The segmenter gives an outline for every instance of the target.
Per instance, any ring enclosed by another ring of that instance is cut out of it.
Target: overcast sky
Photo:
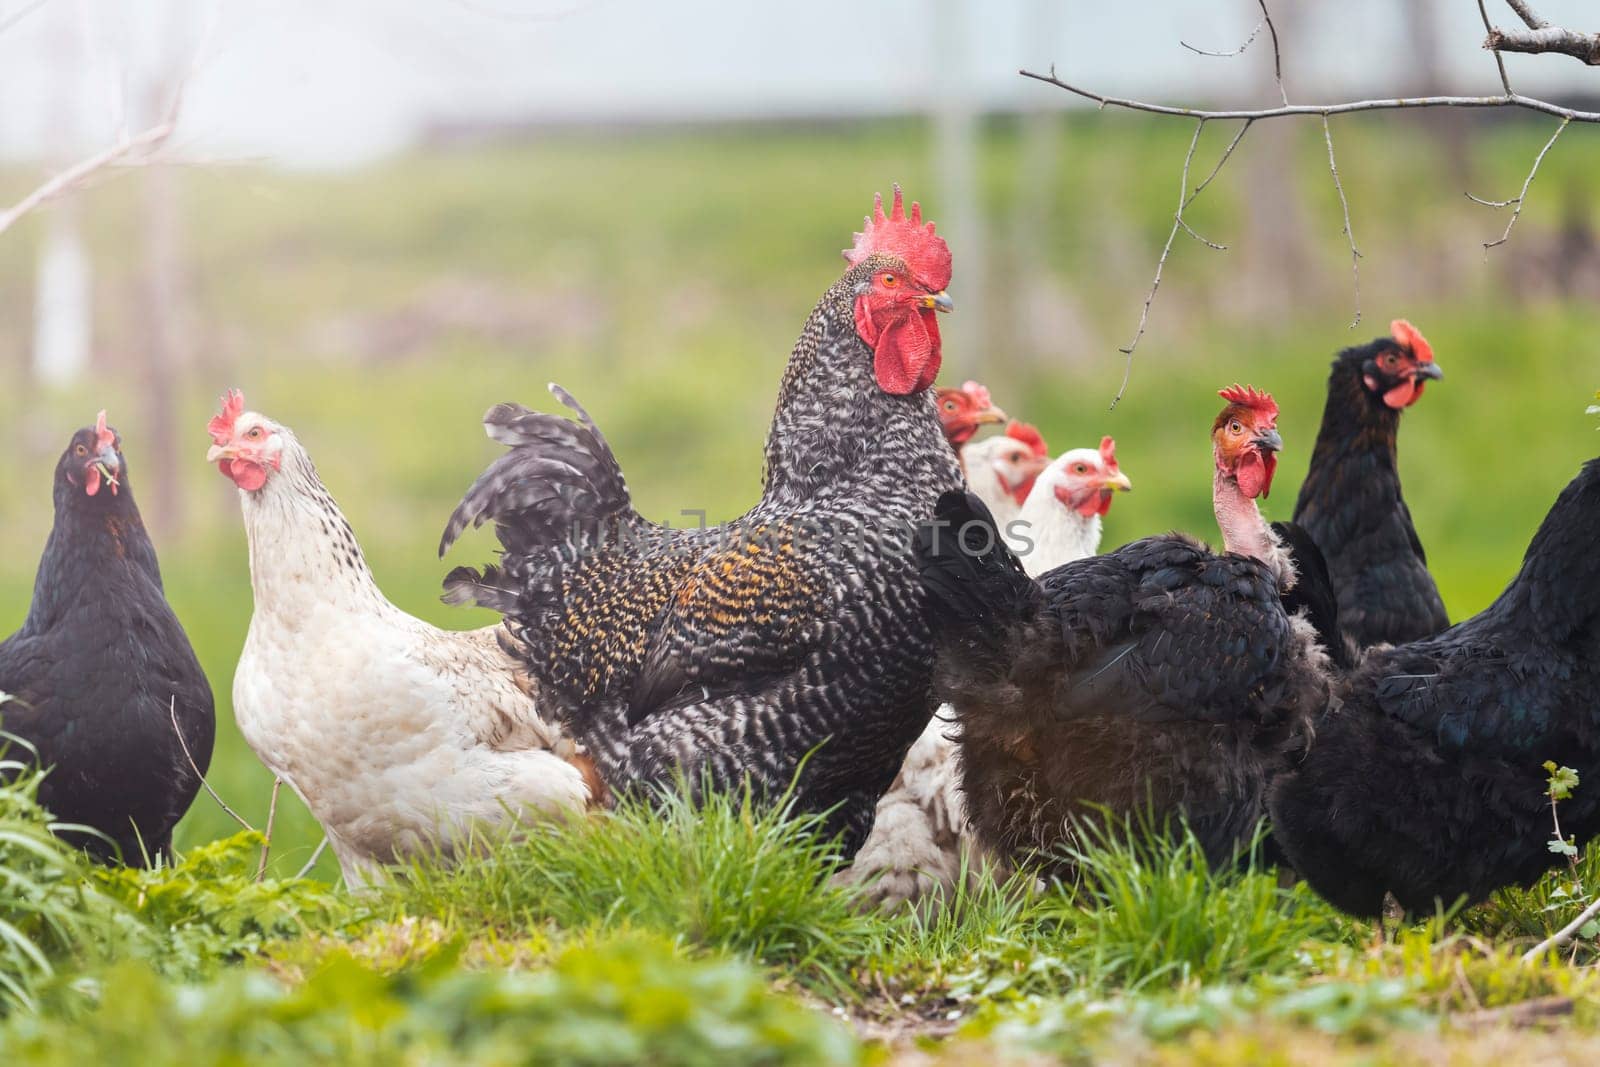
[[[1065,93],[1017,77],[1017,67],[1056,64],[1063,73],[1094,87],[1166,100],[1259,93],[1265,37],[1242,59],[1205,58],[1182,49],[1179,40],[1216,50],[1236,47],[1257,23],[1256,5],[1248,0],[809,0],[785,4],[724,0],[47,0],[0,34],[0,153],[9,158],[82,154],[111,136],[125,85],[142,107],[151,70],[187,68],[198,49],[199,65],[189,80],[179,147],[199,156],[247,156],[295,166],[338,166],[366,161],[409,145],[428,122],[445,119],[604,119],[846,114],[929,110],[956,97],[984,107],[1064,107]],[[1308,100],[1336,93],[1393,94],[1412,66],[1403,26],[1403,0],[1276,0],[1294,26],[1286,56],[1290,93]],[[1451,87],[1489,93],[1498,88],[1492,60],[1477,47],[1483,35],[1475,0],[1435,0]],[[1557,93],[1600,84],[1600,74],[1564,57],[1512,58],[1519,86]],[[1551,18],[1593,22],[1592,2],[1544,0],[1540,8]],[[40,0],[0,0],[1,25]]]

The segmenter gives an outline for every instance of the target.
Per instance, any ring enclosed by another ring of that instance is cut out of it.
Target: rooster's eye
[[[898,280],[896,276],[892,274],[887,273],[882,276],[882,284],[887,288],[895,288],[898,284]]]

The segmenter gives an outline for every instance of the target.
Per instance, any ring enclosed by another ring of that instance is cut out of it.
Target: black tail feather
[[[1039,603],[1038,587],[1023,569],[1020,561],[1003,540],[990,512],[978,497],[967,491],[950,491],[940,497],[934,520],[918,529],[914,551],[926,597],[929,624],[944,656],[960,660],[976,673],[995,674],[1004,672],[1013,628],[1032,619]]]
[[[519,590],[516,584],[501,568],[491,565],[480,571],[476,568],[463,566],[453,569],[444,579],[441,599],[444,603],[456,606],[475,604],[508,615],[518,606]]]
[[[439,552],[442,557],[469,525],[475,527],[494,519],[503,549],[521,556],[539,548],[567,544],[587,530],[598,534],[605,526],[631,522],[636,516],[621,468],[607,441],[589,416],[566,391],[552,383],[551,392],[578,414],[578,421],[552,414],[535,412],[515,403],[501,403],[488,410],[483,421],[488,435],[511,449],[480,474],[451,516],[442,536]]]

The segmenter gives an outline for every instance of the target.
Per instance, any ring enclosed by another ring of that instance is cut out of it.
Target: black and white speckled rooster
[[[796,783],[797,802],[810,811],[834,808],[830,823],[852,852],[868,833],[875,806],[934,708],[931,681],[933,649],[909,547],[911,526],[931,513],[940,494],[963,484],[930,392],[942,358],[935,312],[949,310],[950,252],[914,203],[907,216],[898,187],[887,216],[880,197],[846,257],[851,266],[817,303],[789,359],[766,445],[763,497],[743,518],[710,529],[669,530],[635,512],[617,461],[594,423],[562,390],[552,390],[579,414],[579,422],[502,403],[484,417],[489,436],[511,448],[474,483],[444,531],[441,553],[470,525],[494,519],[503,552],[498,566],[456,569],[446,580],[446,600],[478,603],[506,614],[510,635],[551,704],[587,746],[612,790],[669,782],[680,768],[694,785],[734,786],[745,779],[772,793]]]

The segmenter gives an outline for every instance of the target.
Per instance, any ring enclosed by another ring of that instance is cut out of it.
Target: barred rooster
[[[1396,440],[1401,413],[1419,400],[1428,381],[1443,377],[1428,343],[1410,323],[1396,319],[1391,325],[1392,336],[1342,351],[1333,362],[1322,423],[1293,517],[1322,551],[1337,595],[1341,625],[1359,647],[1411,641],[1440,632],[1450,624],[1400,488]]]
[[[1388,891],[1410,912],[1428,912],[1463,897],[1477,903],[1499,887],[1530,884],[1563,858],[1547,848],[1551,827],[1543,761],[1553,760],[1577,769],[1584,783],[1560,809],[1561,829],[1582,845],[1600,832],[1600,745],[1600,555],[1594,543],[1600,526],[1600,459],[1590,461],[1560,495],[1532,540],[1518,575],[1490,608],[1434,637],[1370,652],[1338,688],[1342,706],[1318,722],[1316,739],[1301,765],[1275,782],[1269,801],[1276,839],[1297,871],[1333,905],[1358,916],[1377,917]]]
[[[1279,597],[1299,580],[1290,553],[1261,515],[1256,500],[1269,492],[1280,444],[1275,403],[1264,393],[1236,386],[1221,392],[1228,403],[1213,423],[1214,508],[1225,546],[1220,554],[1178,533],[1150,537],[1030,578],[972,494],[949,494],[940,501],[936,525],[920,530],[916,549],[940,650],[937,679],[959,722],[965,797],[978,840],[1003,857],[1050,850],[1072,837],[1072,820],[1097,804],[1122,817],[1152,806],[1157,818],[1183,813],[1212,863],[1226,862],[1249,837],[1264,811],[1267,783],[1288,752],[1299,748],[1328,696],[1327,657],[1308,621],[1288,614]]]
[[[949,310],[950,251],[915,203],[907,216],[898,187],[888,215],[880,198],[846,258],[851,266],[816,305],[787,364],[766,446],[763,493],[757,506],[727,526],[675,531],[647,521],[634,509],[620,467],[596,425],[562,390],[554,393],[578,413],[578,422],[501,403],[484,417],[489,436],[511,448],[473,484],[444,530],[442,554],[467,526],[494,519],[503,554],[497,567],[456,569],[445,579],[447,601],[478,603],[506,614],[510,635],[552,710],[565,718],[614,790],[667,784],[681,771],[692,786],[732,787],[744,781],[772,795],[794,784],[799,806],[828,815],[850,853],[864,840],[878,800],[932,711],[932,645],[908,544],[910,528],[962,479],[930,392],[942,359],[936,313]]]

